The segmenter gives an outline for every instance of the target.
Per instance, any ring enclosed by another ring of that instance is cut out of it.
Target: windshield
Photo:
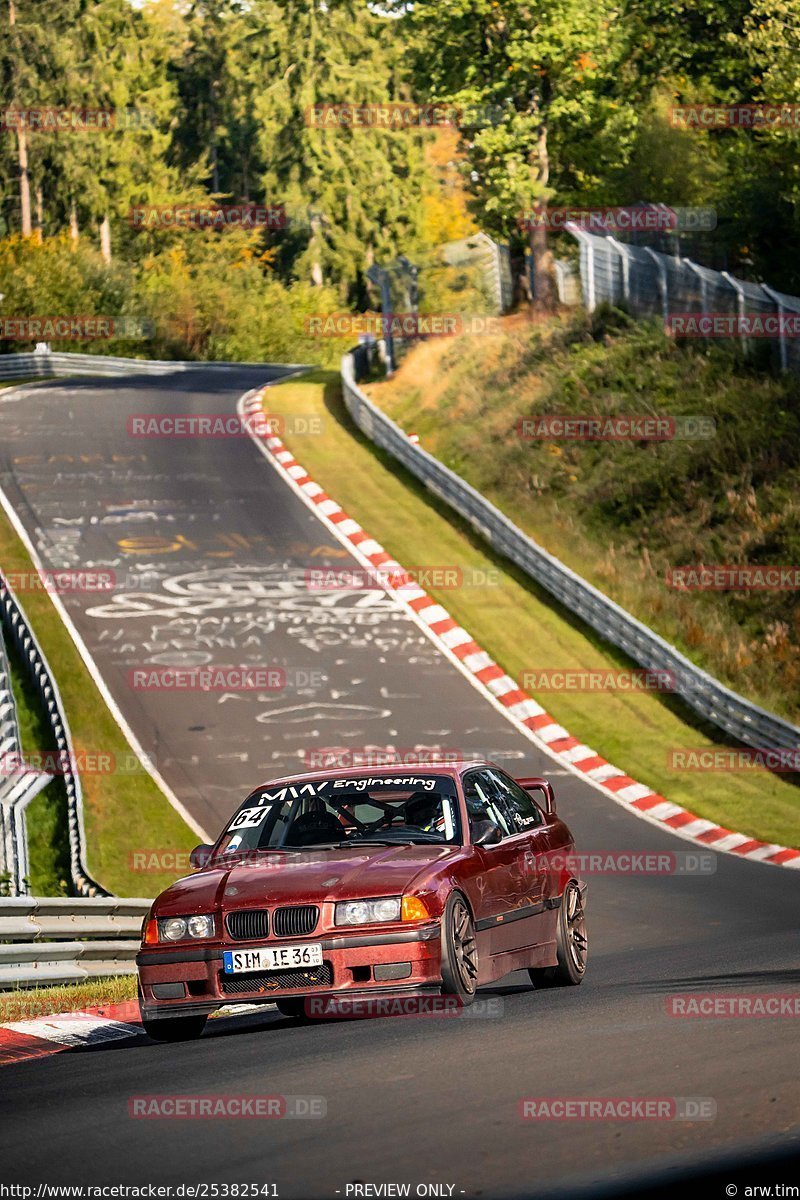
[[[269,849],[298,849],[321,846],[339,847],[374,844],[461,844],[461,833],[455,785],[451,777],[436,774],[397,776],[366,775],[362,777],[299,782],[263,787],[252,793],[237,811],[214,850],[214,856]]]

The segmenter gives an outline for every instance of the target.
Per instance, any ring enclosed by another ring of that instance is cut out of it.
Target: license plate
[[[231,974],[257,971],[320,966],[323,962],[321,945],[317,944],[296,944],[223,951],[223,973]]]

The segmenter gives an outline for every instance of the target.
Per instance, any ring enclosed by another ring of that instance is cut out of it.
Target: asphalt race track
[[[2,1068],[0,1075],[0,1155],[5,1183],[276,1183],[279,1197],[344,1197],[353,1182],[445,1185],[442,1196],[531,1196],[592,1186],[616,1190],[631,1180],[679,1178],[685,1167],[800,1149],[800,1044],[796,1019],[677,1019],[666,1010],[674,993],[794,993],[800,980],[798,872],[717,855],[709,874],[589,875],[590,966],[581,988],[535,993],[520,974],[483,993],[495,1015],[410,1018],[296,1024],[269,1011],[210,1027],[200,1041],[168,1046],[141,1037]],[[243,369],[154,380],[63,382],[0,400],[0,480],[47,566],[112,568],[126,584],[111,595],[65,595],[64,601],[123,712],[171,787],[201,825],[212,832],[250,786],[285,769],[303,769],[308,753],[325,746],[436,746],[492,756],[515,774],[550,773],[551,761],[505,721],[382,592],[316,593],[305,585],[307,569],[351,562],[246,438],[140,439],[127,435],[126,417],[143,412],[234,412],[237,396],[266,377]],[[692,846],[629,814],[581,780],[552,771],[559,804],[583,851],[690,851]],[[302,1120],[139,1120],[127,1116],[131,1097],[172,1093],[324,1097],[326,1116]],[[702,1100],[714,1119],[641,1121],[522,1121],[518,1105],[523,1097],[652,1097]],[[233,694],[132,690],[128,672],[140,666],[273,663],[287,672],[283,690]],[[765,1164],[759,1183],[800,1183],[800,1165],[791,1173]]]

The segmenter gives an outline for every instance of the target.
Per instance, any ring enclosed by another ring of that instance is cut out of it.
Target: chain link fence
[[[738,343],[746,355],[753,354],[757,342],[766,344],[775,366],[800,374],[800,338],[793,336],[788,318],[798,314],[797,329],[800,333],[800,298],[781,293],[766,285],[740,279],[725,271],[718,271],[698,264],[689,258],[664,253],[646,246],[624,243],[613,236],[591,233],[569,224],[566,230],[579,242],[579,268],[580,290],[585,307],[591,312],[602,302],[624,306],[637,316],[661,318],[667,326],[679,314],[725,314],[736,319],[729,341]],[[575,304],[577,273],[570,262],[558,261],[556,275],[560,301],[565,304]],[[778,318],[773,323],[776,333],[774,337],[752,336],[753,318]]]

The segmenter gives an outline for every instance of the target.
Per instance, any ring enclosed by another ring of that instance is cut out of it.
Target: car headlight
[[[190,939],[206,939],[214,936],[215,928],[214,918],[213,914],[188,916],[162,919],[158,920],[159,940],[175,942]]]
[[[401,897],[395,897],[340,902],[335,905],[335,925],[358,925],[377,922],[387,922],[399,920],[401,911]]]

